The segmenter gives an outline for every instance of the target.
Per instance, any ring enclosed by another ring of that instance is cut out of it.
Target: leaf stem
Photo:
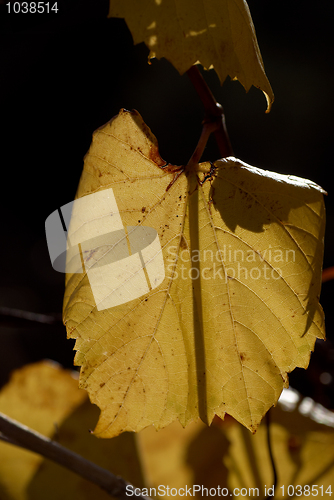
[[[198,68],[197,65],[193,65],[187,72],[188,76],[192,83],[204,106],[205,112],[205,122],[217,122],[218,124],[217,128],[214,132],[216,141],[222,158],[233,155],[233,151],[227,131],[225,121],[225,115],[222,107],[215,99]]]
[[[190,167],[193,165],[198,163],[203,153],[208,140],[211,133],[215,131],[220,126],[215,122],[207,122],[209,123],[204,123],[203,126],[200,138],[194,152],[189,161],[187,165]]]
[[[24,448],[48,458],[97,485],[103,489],[109,494],[121,500],[129,499],[125,488],[131,484],[93,463],[59,444],[1,413],[0,414],[0,439],[4,441]],[[150,500],[149,498],[141,495],[135,497],[140,500]]]

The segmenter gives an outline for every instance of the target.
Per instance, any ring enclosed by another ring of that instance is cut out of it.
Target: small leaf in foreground
[[[43,361],[22,368],[14,372],[9,382],[0,392],[0,404],[1,412],[48,437],[55,439],[58,443],[116,474],[122,476],[140,488],[144,486],[134,435],[126,433],[112,440],[98,440],[88,432],[97,416],[98,409],[89,403],[86,392],[78,389],[78,381],[69,370],[65,370],[55,363]],[[83,500],[107,500],[111,497],[97,486],[61,466],[36,454],[13,445],[0,441],[0,500],[60,500],[71,500],[79,498]]]
[[[194,64],[199,62],[207,69],[214,67],[222,84],[227,76],[239,80],[247,92],[252,85],[264,91],[267,101],[267,111],[269,111],[274,98],[273,92],[264,70],[264,66],[247,2],[243,0],[167,0],[160,2],[154,2],[147,0],[142,0],[139,15],[137,1],[110,0],[109,17],[117,17],[124,18],[132,34],[135,44],[144,42],[150,50],[149,59],[163,57],[170,61],[181,74],[185,72]]]
[[[159,236],[160,247],[131,278],[129,274],[122,286],[131,290],[140,274],[149,274],[151,264],[163,256],[165,277],[159,285],[118,306],[100,309],[94,297],[87,274],[67,274],[64,302],[64,319],[69,337],[76,338],[76,364],[81,365],[80,386],[88,391],[91,400],[102,410],[95,434],[101,437],[112,437],[124,431],[138,431],[152,424],[158,429],[178,419],[183,426],[199,417],[209,425],[216,414],[222,418],[227,412],[254,433],[264,414],[273,406],[288,383],[287,374],[297,366],[307,368],[316,338],[324,338],[324,317],[319,301],[325,220],[323,190],[311,181],[261,170],[231,157],[211,164],[205,163],[182,169],[166,164],[159,155],[156,140],[137,112],[122,112],[95,133],[91,147],[86,157],[77,197],[83,200],[92,194],[111,188],[119,210],[116,220],[120,218],[127,233],[100,248],[97,243],[81,253],[82,261],[87,268],[101,270],[101,287],[108,298],[122,289],[118,282],[108,282],[108,265],[102,266],[108,256],[113,260],[125,247],[135,255],[145,252],[129,243],[137,227],[152,228]],[[98,215],[86,210],[83,227],[88,240],[91,229],[109,223],[111,215],[107,200]],[[126,261],[117,257],[121,278]],[[80,231],[72,237],[79,238]]]

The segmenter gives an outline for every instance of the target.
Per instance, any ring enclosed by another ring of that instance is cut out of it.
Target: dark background
[[[52,269],[46,245],[44,225],[46,217],[60,206],[73,200],[83,165],[83,158],[89,147],[93,130],[106,122],[122,108],[137,109],[158,139],[162,157],[170,163],[182,164],[188,161],[198,140],[203,116],[202,106],[187,76],[181,76],[165,59],[147,64],[148,49],[142,44],[135,46],[123,19],[107,19],[108,1],[86,0],[57,1],[60,12],[47,14],[8,14],[6,4],[0,0],[0,39],[1,193],[0,306],[36,313],[61,315],[65,276]],[[334,49],[332,25],[334,5],[332,0],[320,1],[316,3],[279,0],[248,0],[267,74],[275,94],[275,102],[269,115],[265,114],[265,99],[261,91],[252,88],[247,95],[239,82],[226,81],[221,88],[215,72],[206,73],[206,79],[218,101],[224,106],[227,126],[235,155],[247,163],[266,169],[312,179],[326,189],[327,223],[324,268],[334,265],[333,220],[334,216],[333,173],[333,125]],[[11,370],[29,362],[49,357],[71,368],[73,360],[73,341],[66,340],[65,327],[58,321],[51,325],[9,317],[3,308],[0,320],[0,383],[5,383]],[[317,341],[309,370],[296,369],[290,378],[291,385],[329,408],[334,408],[334,318],[332,302],[334,281],[323,284],[321,301],[325,310],[328,342]],[[213,145],[208,147],[203,159],[214,160],[219,157]]]

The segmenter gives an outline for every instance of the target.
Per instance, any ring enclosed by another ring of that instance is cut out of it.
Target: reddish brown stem
[[[334,278],[334,267],[330,267],[325,269],[324,269],[322,273],[322,281],[323,283],[327,281],[333,280]]]
[[[205,122],[213,122],[218,121],[219,124],[214,133],[219,150],[223,158],[229,156],[233,155],[233,151],[226,128],[224,112],[222,107],[215,99],[211,91],[207,85],[197,66],[193,65],[187,72],[188,75],[192,83],[204,106],[205,112]]]
[[[216,131],[219,126],[216,122],[211,122],[207,123],[204,123],[201,135],[195,150],[193,154],[188,163],[188,167],[193,165],[199,162],[201,157],[203,153],[208,140],[211,133]]]

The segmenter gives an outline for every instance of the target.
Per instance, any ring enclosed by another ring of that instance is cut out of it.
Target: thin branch
[[[269,495],[264,499],[267,500],[271,499],[274,497],[278,479],[277,477],[277,473],[274,459],[271,445],[270,428],[270,409],[266,414],[266,421],[267,439],[267,443],[270,460],[273,472],[273,487],[274,495]]]
[[[12,308],[2,306],[0,309],[0,322],[16,327],[22,327],[42,325],[53,325],[62,324],[61,314],[43,314]]]
[[[123,479],[102,468],[44,436],[34,431],[5,415],[0,412],[0,439],[5,441],[27,449],[48,458],[97,485],[103,489],[109,494],[122,500],[128,499],[127,491],[126,487],[131,485]],[[150,500],[149,498],[141,495],[135,497],[140,500]],[[133,491],[133,486],[130,491]]]
[[[222,158],[233,155],[233,151],[226,128],[224,112],[222,107],[215,99],[198,68],[197,65],[193,65],[187,72],[188,76],[190,79],[205,108],[205,121],[218,122],[219,125],[214,133],[217,144]]]
[[[0,441],[1,441],[18,446],[19,446],[16,441],[10,438],[9,438],[6,436],[1,432],[0,433]]]

